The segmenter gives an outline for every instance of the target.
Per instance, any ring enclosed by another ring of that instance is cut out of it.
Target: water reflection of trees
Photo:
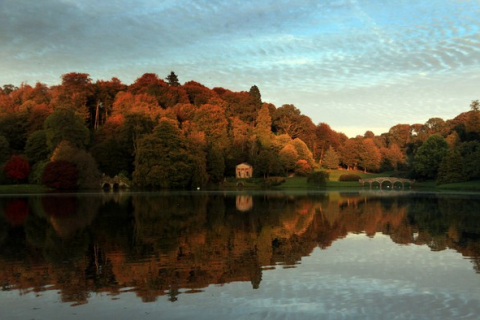
[[[253,289],[260,287],[263,269],[295,266],[316,247],[326,249],[336,240],[353,233],[363,233],[372,238],[377,233],[388,234],[395,243],[425,245],[436,251],[451,248],[470,258],[476,271],[480,272],[480,220],[478,214],[479,198],[436,196],[402,196],[374,197],[367,195],[333,193],[293,196],[279,193],[255,195],[242,198],[242,204],[248,203],[248,210],[239,210],[237,196],[227,194],[178,194],[164,193],[153,196],[146,194],[94,196],[70,195],[55,197],[0,198],[0,276],[6,288],[40,292],[50,285],[61,292],[62,301],[77,304],[87,303],[92,292],[107,292],[117,295],[122,288],[129,287],[145,302],[156,300],[160,296],[166,296],[172,302],[178,299],[178,295],[200,292],[210,284],[222,284],[234,281],[250,281]]]

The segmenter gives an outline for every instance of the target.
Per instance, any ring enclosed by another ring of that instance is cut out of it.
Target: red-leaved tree
[[[75,165],[70,162],[62,160],[57,161],[49,162],[45,167],[41,180],[43,184],[47,186],[55,189],[66,190],[72,190],[77,188],[78,175],[78,171]]]
[[[4,170],[7,177],[15,180],[16,181],[21,181],[25,180],[30,172],[30,167],[27,161],[24,157],[17,155],[12,155],[9,160],[5,163]]]

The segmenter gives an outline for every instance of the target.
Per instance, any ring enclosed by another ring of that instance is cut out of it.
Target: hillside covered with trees
[[[450,120],[432,118],[423,124],[397,124],[386,133],[376,135],[369,131],[352,139],[334,130],[326,123],[315,124],[294,105],[286,104],[278,107],[262,100],[259,88],[253,85],[248,92],[236,92],[220,87],[211,89],[193,80],[181,85],[176,74],[172,72],[163,79],[152,73],[146,73],[129,86],[117,79],[92,81],[87,73],[64,73],[61,85],[50,87],[39,82],[34,86],[23,84],[18,87],[8,84],[0,88],[0,184],[19,183],[43,184],[57,189],[98,188],[101,175],[125,177],[140,188],[193,188],[219,184],[227,177],[235,177],[235,166],[243,162],[252,163],[256,177],[285,176],[293,174],[306,176],[314,170],[343,168],[347,170],[362,170],[366,172],[389,172],[417,179],[433,179],[440,183],[458,182],[480,179],[480,113],[478,101],[473,101],[469,110]]]

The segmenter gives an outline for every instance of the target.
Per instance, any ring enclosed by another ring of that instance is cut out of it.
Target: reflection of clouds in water
[[[207,306],[215,300],[219,307],[215,310],[216,314],[226,319],[244,319],[309,318],[334,319],[345,318],[349,319],[366,318],[380,319],[389,318],[428,318],[449,319],[480,313],[480,308],[476,302],[480,297],[479,276],[474,273],[469,262],[452,250],[433,252],[426,246],[399,246],[391,242],[390,237],[377,234],[372,240],[364,235],[349,235],[346,239],[337,241],[327,250],[316,249],[309,257],[305,257],[295,270],[286,270],[278,267],[274,270],[264,271],[260,289],[252,291],[246,284],[234,283],[224,286],[221,291],[214,287],[207,288],[205,295],[199,296],[196,301],[191,297],[182,296],[180,304],[174,311],[180,316],[191,316],[187,306],[190,303]],[[214,314],[207,310],[199,313],[201,319],[206,319]]]
[[[35,309],[35,318],[70,319],[84,317],[95,318],[99,313],[113,319],[127,319],[140,315],[165,319],[280,319],[354,319],[363,318],[378,319],[393,318],[438,319],[469,318],[480,313],[480,307],[477,302],[480,297],[479,276],[474,273],[469,262],[451,249],[433,253],[427,246],[399,246],[393,243],[388,236],[377,234],[373,239],[362,235],[350,235],[345,239],[336,242],[326,250],[317,249],[308,257],[303,258],[301,264],[294,269],[284,269],[278,266],[273,270],[264,271],[260,288],[254,291],[249,282],[236,282],[220,286],[210,285],[203,293],[189,294],[180,294],[176,303],[170,303],[165,296],[152,303],[142,303],[134,293],[121,293],[114,302],[108,294],[99,294],[86,305],[73,309],[66,304],[58,305],[56,293],[52,291],[42,292],[40,297],[35,298],[33,294],[26,294],[21,301],[14,292],[3,292],[0,302],[0,315],[5,306],[22,310],[27,300],[30,308],[24,314],[31,314],[31,308]]]

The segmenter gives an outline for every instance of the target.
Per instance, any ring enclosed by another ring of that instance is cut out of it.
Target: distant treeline
[[[129,86],[117,79],[92,81],[86,73],[69,73],[63,75],[61,85],[50,87],[44,84],[14,86],[9,83],[0,89],[0,183],[35,183],[61,189],[84,188],[98,188],[102,175],[123,177],[139,187],[180,188],[193,188],[222,182],[225,178],[235,176],[235,166],[244,162],[253,164],[255,177],[283,176],[291,174],[307,175],[316,168],[336,169],[340,167],[371,172],[393,171],[415,179],[436,179],[438,183],[455,182],[480,179],[480,114],[478,101],[473,101],[469,110],[450,120],[431,118],[424,124],[398,124],[385,133],[377,136],[368,130],[364,135],[349,139],[346,135],[335,131],[326,123],[316,124],[293,105],[287,104],[278,107],[262,100],[259,88],[253,85],[248,92],[235,92],[222,88],[210,89],[193,80],[180,85],[176,74],[172,71],[164,80],[152,73],[146,73]]]

